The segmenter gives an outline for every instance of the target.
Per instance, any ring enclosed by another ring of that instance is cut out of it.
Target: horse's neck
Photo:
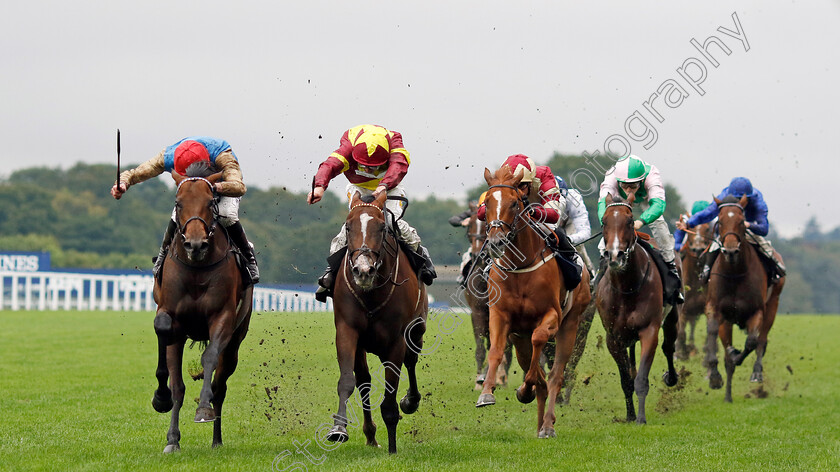
[[[613,281],[620,289],[634,289],[638,288],[647,274],[649,268],[649,264],[652,264],[651,256],[647,252],[642,246],[635,244],[631,258],[628,262],[624,271],[619,272],[611,271]]]
[[[537,229],[529,224],[516,234],[516,236],[512,242],[513,246],[523,255],[526,260],[524,261],[516,261],[520,263],[526,262],[539,253],[541,253],[547,246],[547,245],[543,237],[539,234]]]

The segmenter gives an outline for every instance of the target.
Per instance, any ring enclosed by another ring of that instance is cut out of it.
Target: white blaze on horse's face
[[[362,241],[362,245],[366,245],[367,229],[368,223],[374,218],[367,214],[361,214],[360,217],[361,227]]]
[[[496,221],[497,220],[501,219],[500,217],[502,205],[502,192],[499,190],[497,190],[493,192],[492,196],[496,199],[497,203]]]
[[[620,249],[620,243],[618,235],[618,232],[615,232],[614,237],[612,241],[608,250],[613,261],[617,256]],[[617,219],[619,215],[619,211],[614,209],[613,217]]]

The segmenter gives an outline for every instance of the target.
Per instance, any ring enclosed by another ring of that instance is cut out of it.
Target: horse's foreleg
[[[607,347],[615,361],[619,372],[622,389],[625,397],[626,411],[627,412],[626,421],[632,421],[636,420],[636,414],[632,399],[633,391],[633,378],[630,374],[630,361],[628,357],[628,351],[610,331],[607,331]]]
[[[202,387],[199,398],[199,402],[193,422],[200,423],[214,422],[216,418],[216,414],[212,405],[213,397],[212,380],[219,362],[220,357],[230,342],[233,335],[231,326],[236,314],[235,310],[222,315],[209,327],[209,342],[201,357],[201,361],[204,375]]]
[[[248,319],[244,320],[233,337],[224,350],[219,358],[217,368],[212,383],[213,404],[215,416],[212,447],[217,447],[222,445],[221,421],[222,421],[222,407],[226,397],[227,387],[227,380],[234,372],[238,364],[238,350],[247,333],[250,315],[248,313]]]
[[[334,442],[344,442],[348,440],[349,436],[346,429],[348,421],[346,404],[353,392],[356,381],[354,373],[355,359],[358,341],[358,332],[343,322],[336,322],[336,346],[340,375],[337,388],[339,399],[339,405],[337,413],[334,417],[334,425],[327,436],[327,440]]]
[[[563,319],[556,335],[555,362],[549,374],[548,381],[547,404],[542,427],[539,432],[539,438],[555,437],[554,425],[556,419],[555,412],[555,405],[561,391],[565,379],[569,374],[569,360],[576,346],[576,339],[579,333],[580,313],[571,312]]]
[[[359,391],[359,396],[361,400],[363,413],[363,432],[366,438],[366,445],[373,447],[380,447],[375,438],[376,430],[376,426],[372,419],[370,400],[371,390],[372,390],[371,377],[368,365],[365,351],[357,347],[354,369],[356,385]]]
[[[543,430],[546,413],[545,409],[548,390],[544,371],[540,364],[540,357],[550,338],[554,338],[558,330],[559,313],[551,309],[543,318],[539,326],[532,332],[531,341],[532,348],[530,365],[523,384],[517,391],[517,398],[524,403],[531,402],[536,395],[538,409],[538,433]]]
[[[667,386],[672,387],[676,385],[678,380],[678,375],[674,367],[675,339],[677,336],[677,323],[680,316],[678,306],[672,307],[666,316],[662,327],[664,335],[662,350],[666,357],[668,369],[663,375],[663,380]]]
[[[476,381],[476,389],[480,389],[480,384],[483,382],[487,372],[486,367],[484,364],[486,357],[486,349],[484,343],[487,333],[487,327],[483,322],[481,313],[477,310],[473,308],[471,318],[473,327],[473,331],[475,343]]]
[[[593,298],[586,308],[581,316],[581,320],[577,330],[573,350],[564,373],[565,396],[562,403],[568,405],[576,377],[576,368],[584,352],[587,339],[596,310],[595,299]]]
[[[721,321],[714,312],[712,307],[707,305],[706,308],[707,330],[707,336],[705,346],[705,359],[704,364],[707,368],[710,389],[720,389],[723,385],[723,380],[718,369],[717,350],[717,342]]]
[[[171,341],[173,335],[172,330],[172,319],[165,311],[159,311],[154,320],[154,327],[158,341],[158,363],[155,374],[158,381],[158,387],[154,393],[152,401],[153,408],[160,413],[164,413],[170,411],[173,406],[172,392],[167,385],[169,374],[167,366],[166,356],[167,346]]]
[[[732,324],[728,322],[724,322],[720,324],[718,333],[724,352],[724,361],[726,373],[725,398],[725,402],[732,402],[731,387],[731,383],[735,368],[735,364],[732,353],[736,351],[732,345]]]
[[[410,345],[412,347],[406,350],[404,362],[408,375],[409,385],[407,393],[400,401],[399,406],[403,413],[408,414],[412,414],[417,411],[421,398],[418,387],[415,369],[418,359],[418,355],[422,347],[424,330],[414,329],[409,334],[412,338]]]
[[[687,342],[686,327],[688,323],[687,315],[684,309],[679,312],[677,327],[676,328],[676,354],[679,359],[686,360],[689,358],[689,350]]]
[[[503,359],[504,351],[506,347],[509,325],[506,318],[501,313],[494,316],[491,309],[490,323],[489,325],[491,346],[488,357],[488,372],[496,372]],[[495,398],[493,394],[496,382],[495,376],[490,375],[484,380],[482,392],[476,404],[476,408],[495,404]]]
[[[404,345],[398,345],[392,349],[387,361],[383,363],[385,370],[385,393],[381,407],[381,413],[388,432],[388,447],[389,453],[394,454],[397,452],[396,442],[397,436],[397,427],[400,417],[396,396],[398,390],[403,359],[406,357]]]
[[[745,346],[742,352],[732,349],[726,352],[731,355],[732,359],[736,366],[740,366],[748,355],[758,346],[763,322],[763,310],[757,310],[755,314],[747,320],[747,337],[745,341]]]
[[[638,410],[637,424],[646,424],[646,397],[649,391],[649,376],[658,343],[658,335],[659,327],[658,322],[651,325],[639,332],[640,346],[639,365],[634,384],[634,389],[639,403]],[[671,353],[673,354],[674,339],[671,337]]]
[[[184,344],[184,340],[180,340],[168,346],[166,354],[170,377],[170,384],[172,392],[173,407],[172,409],[170,427],[167,433],[167,445],[164,450],[164,453],[176,452],[180,450],[179,412],[183,404],[185,393],[185,387],[182,376],[182,364]]]

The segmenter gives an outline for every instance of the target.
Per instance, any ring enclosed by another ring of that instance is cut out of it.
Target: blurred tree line
[[[16,171],[0,183],[0,251],[50,251],[53,267],[118,268],[151,269],[151,257],[156,254],[174,203],[174,186],[167,174],[134,186],[118,202],[111,197],[109,191],[116,173],[114,165],[93,165],[80,163],[68,169],[36,167]],[[330,243],[346,217],[347,205],[332,192],[327,192],[323,200],[314,206],[305,203],[305,193],[290,192],[284,187],[259,188],[251,186],[241,203],[240,219],[255,246],[264,283],[313,283],[322,272]],[[824,233],[813,218],[800,237],[784,240],[771,232],[771,240],[784,257],[789,273],[780,308],[781,313],[840,313],[840,227]],[[467,244],[465,230],[451,227],[446,220],[466,209],[460,194],[444,200],[432,195],[424,199],[412,199],[405,217],[417,230],[438,265],[457,265]],[[582,191],[594,233],[601,229],[597,217],[597,194],[604,166],[595,159],[556,153],[547,162],[554,173]],[[693,202],[684,201],[674,185],[666,184],[667,206],[665,217],[673,229],[673,223]],[[487,188],[480,173],[465,196],[473,201]],[[586,245],[592,258],[597,260],[597,238]]]

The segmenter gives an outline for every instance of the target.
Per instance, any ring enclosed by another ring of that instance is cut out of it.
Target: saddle
[[[546,241],[549,247],[553,252],[559,268],[563,276],[565,288],[569,291],[573,290],[581,283],[583,267],[575,262],[579,257],[577,252],[568,240],[562,228],[557,228],[555,231],[548,234]]]

